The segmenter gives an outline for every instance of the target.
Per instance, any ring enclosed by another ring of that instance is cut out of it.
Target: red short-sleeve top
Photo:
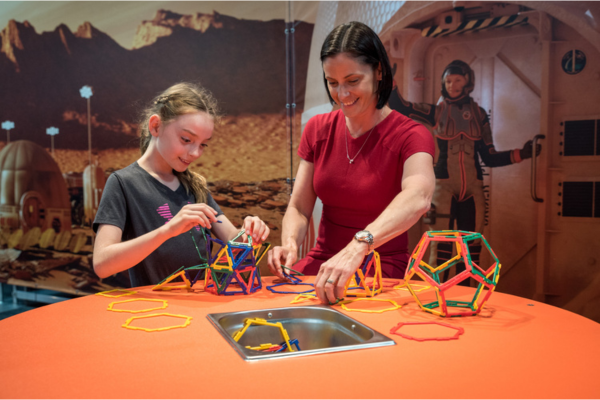
[[[414,153],[425,152],[434,156],[435,147],[431,133],[423,126],[397,112],[393,111],[369,133],[354,139],[346,131],[346,121],[342,111],[338,110],[333,112],[316,116],[310,119],[305,127],[297,155],[303,159],[314,164],[314,172],[313,183],[315,192],[324,204],[319,229],[317,243],[308,256],[325,261],[338,252],[350,242],[356,232],[362,230],[379,216],[401,190],[401,185],[404,162]],[[397,268],[406,268],[408,236],[404,233],[376,249],[382,257],[382,264],[389,264]],[[354,159],[353,164],[349,162],[347,155]]]

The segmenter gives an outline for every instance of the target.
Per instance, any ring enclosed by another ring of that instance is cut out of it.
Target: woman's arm
[[[402,190],[385,209],[375,221],[364,228],[374,236],[374,249],[408,230],[430,207],[432,197],[435,186],[435,176],[433,170],[433,160],[431,155],[427,153],[415,153],[405,161],[402,179]],[[368,244],[353,239],[348,245],[328,261],[323,263],[315,281],[316,294],[323,303],[333,303],[339,298],[343,297],[345,285],[360,265],[368,251]]]
[[[216,216],[217,212],[211,207],[205,204],[190,204],[183,207],[167,224],[136,238],[122,242],[122,232],[121,228],[108,224],[101,224],[98,229],[93,252],[93,264],[95,273],[101,278],[105,278],[114,274],[128,269],[136,265],[149,255],[168,239],[188,231],[197,225],[209,228],[217,220]]]
[[[281,263],[290,268],[297,261],[298,255],[298,248],[305,239],[309,223],[310,218],[312,214],[316,198],[313,186],[314,164],[301,159],[297,174],[291,199],[283,219],[282,227],[281,246],[277,246],[268,252],[268,264],[272,273],[283,278]]]

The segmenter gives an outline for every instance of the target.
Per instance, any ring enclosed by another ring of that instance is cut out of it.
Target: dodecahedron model
[[[411,256],[405,276],[407,287],[422,310],[444,317],[465,316],[478,314],[493,292],[498,282],[501,265],[495,254],[482,234],[473,232],[461,231],[428,231],[422,237]],[[428,254],[427,249],[433,242],[449,242],[453,244],[456,250],[456,255],[441,265],[433,267],[423,261],[424,254]],[[448,291],[457,284],[471,278],[479,282],[472,301],[460,301],[447,299]],[[488,250],[494,262],[491,266],[484,268],[476,263],[470,253],[469,246],[481,242],[481,248]],[[411,279],[416,275],[435,289],[436,301],[423,300],[426,296],[411,287]],[[466,269],[445,282],[444,271],[460,263],[464,263]]]

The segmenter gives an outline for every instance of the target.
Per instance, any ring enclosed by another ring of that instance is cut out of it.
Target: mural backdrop
[[[139,158],[137,127],[139,113],[157,93],[179,81],[198,82],[213,92],[225,117],[217,128],[209,151],[190,168],[208,178],[214,198],[238,227],[245,215],[260,215],[273,231],[271,241],[278,242],[282,217],[289,197],[288,181],[291,177],[290,144],[297,146],[299,134],[294,137],[292,128],[300,126],[286,108],[291,88],[294,109],[301,112],[303,107],[307,67],[313,24],[292,18],[299,13],[311,17],[311,7],[283,3],[159,3],[97,3],[75,2],[44,4],[31,1],[16,7],[4,3],[2,15],[8,19],[2,33],[2,49],[0,53],[0,119],[7,122],[0,138],[2,178],[0,189],[1,266],[0,280],[14,284],[38,284],[61,290],[90,291],[105,289],[107,285],[127,285],[124,273],[100,282],[91,269],[93,236],[90,228],[108,175]],[[106,31],[90,22],[95,20],[107,27]],[[46,29],[40,30],[32,21],[38,21]],[[131,35],[127,44],[123,30]],[[45,11],[45,16],[38,13],[38,6]],[[11,12],[23,18],[10,18]]]

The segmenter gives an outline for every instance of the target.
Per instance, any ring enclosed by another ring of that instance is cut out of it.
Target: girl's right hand
[[[212,223],[217,221],[217,211],[206,204],[202,203],[185,205],[165,226],[167,233],[170,237],[174,237],[180,234],[188,231],[197,225],[210,229],[212,228]]]
[[[293,264],[297,261],[298,255],[297,247],[291,243],[286,246],[276,246],[268,252],[268,265],[270,269],[271,273],[285,280],[283,273],[282,265],[291,268]]]

